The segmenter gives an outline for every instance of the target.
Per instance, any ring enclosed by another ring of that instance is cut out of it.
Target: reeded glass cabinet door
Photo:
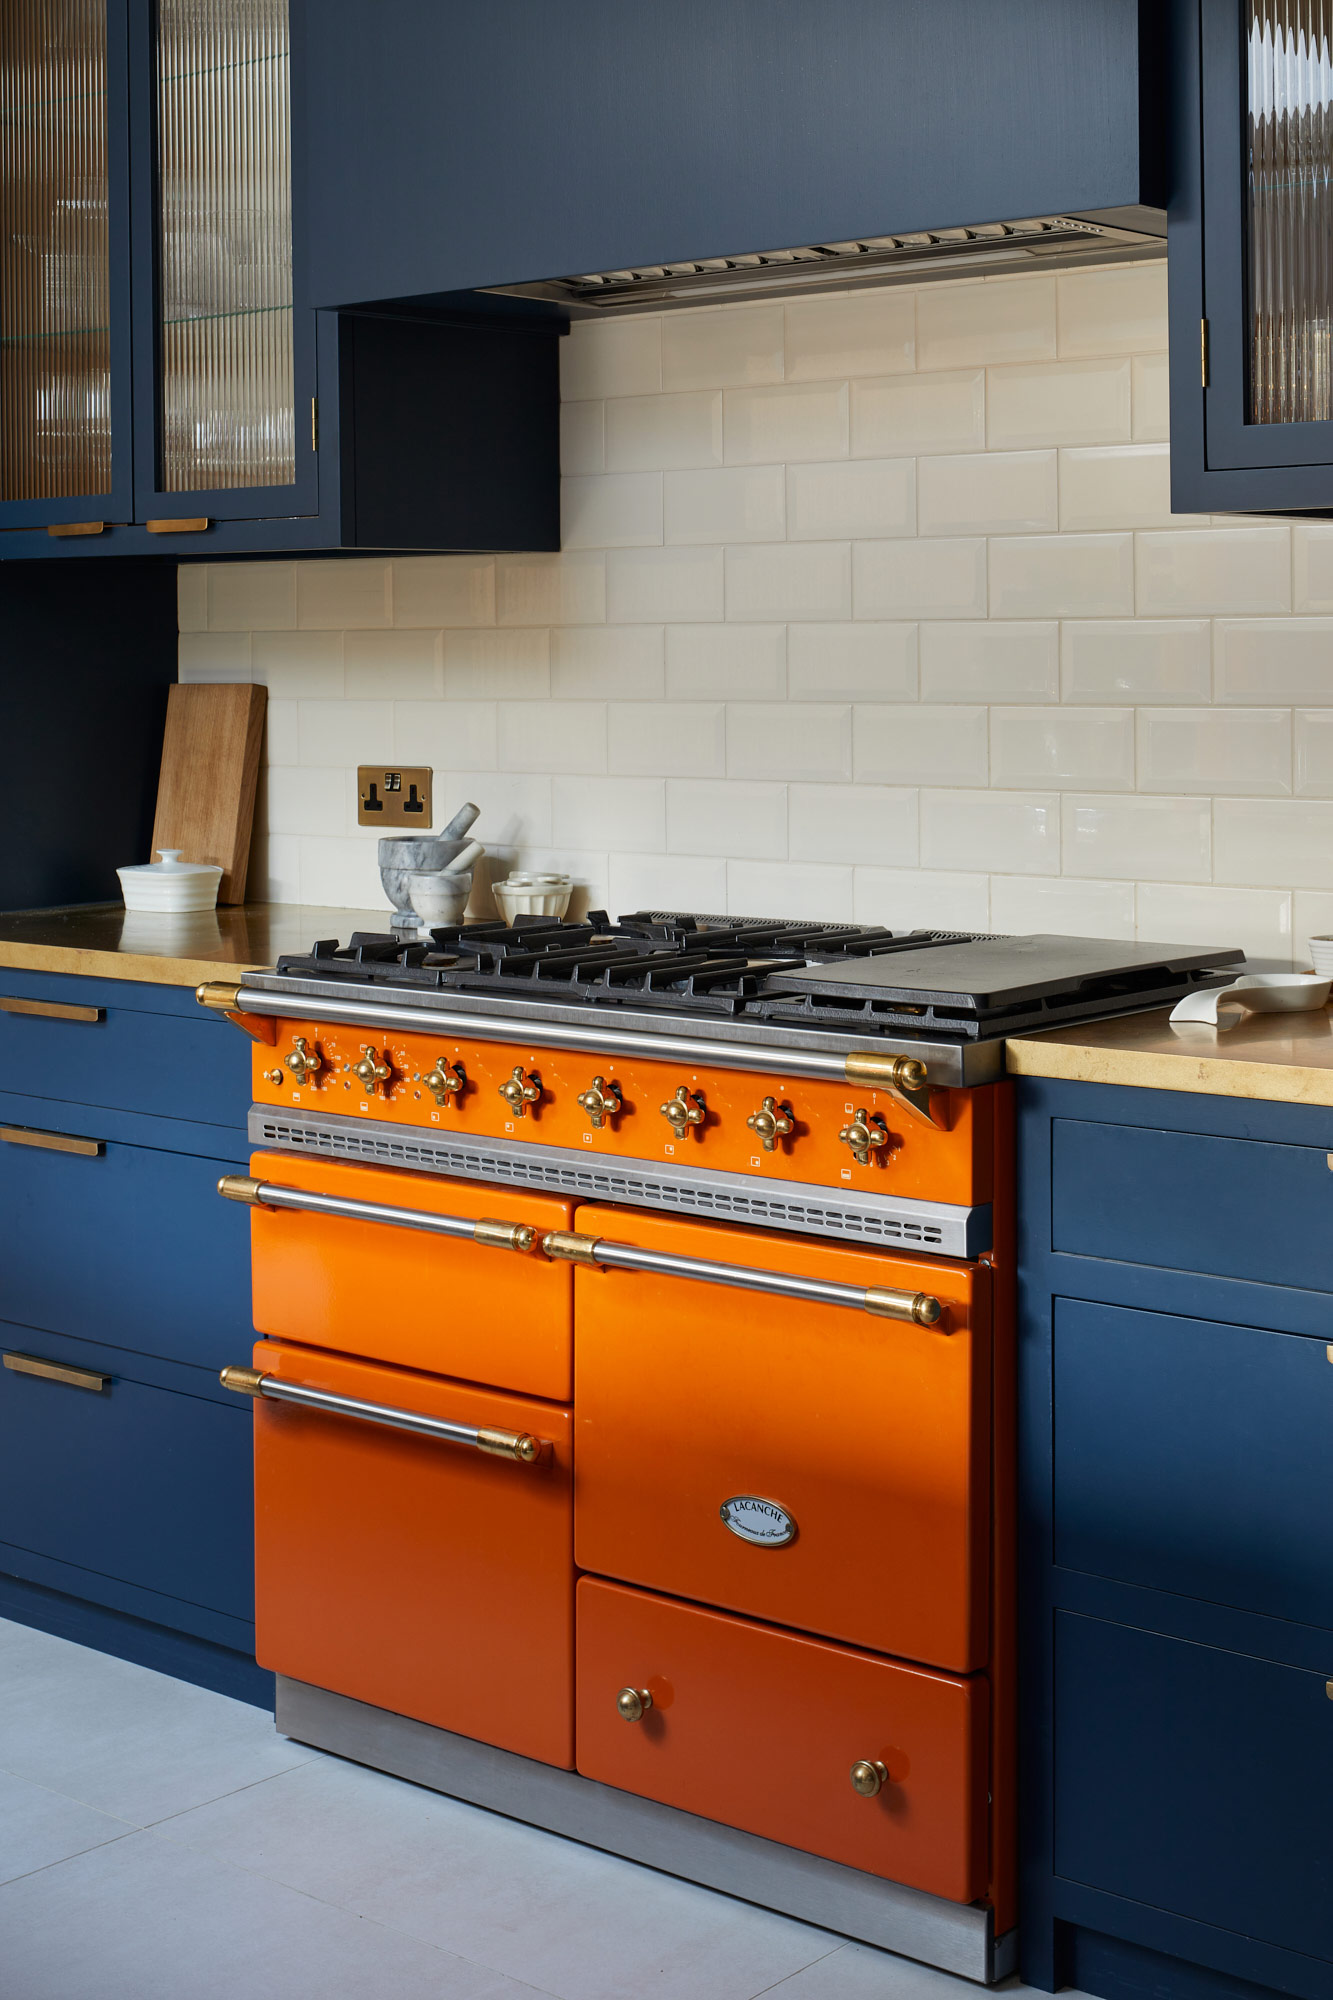
[[[1205,285],[1207,324],[1206,442],[1210,468],[1326,464],[1333,460],[1333,0],[1202,0]]]
[[[127,309],[127,185],[124,156],[125,21],[121,8],[102,0],[0,0],[0,518],[6,527],[128,518],[130,499]]]
[[[151,149],[153,288],[150,313],[140,292],[140,323],[153,329],[136,360],[140,454],[139,516],[253,517],[311,511],[314,495],[309,318],[296,310],[292,166],[291,30],[289,0],[155,0],[147,56]],[[151,444],[144,439],[144,411],[153,415]]]

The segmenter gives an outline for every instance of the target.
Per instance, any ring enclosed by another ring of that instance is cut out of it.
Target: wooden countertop
[[[281,952],[308,950],[316,939],[335,936],[345,939],[352,929],[387,930],[389,910],[372,912],[275,903],[255,903],[181,915],[127,912],[119,903],[0,914],[0,967],[188,987],[243,970],[272,966]]]
[[[1199,1023],[1171,1024],[1166,1009],[1012,1039],[1007,1044],[1007,1067],[1012,1074],[1333,1107],[1333,1014],[1326,1008],[1291,1014],[1245,1014],[1234,1028],[1218,1029]]]

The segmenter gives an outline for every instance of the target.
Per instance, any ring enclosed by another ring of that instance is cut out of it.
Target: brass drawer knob
[[[285,1066],[293,1075],[299,1085],[311,1080],[324,1067],[322,1059],[317,1050],[310,1047],[305,1036],[295,1036],[293,1052],[284,1058]]]
[[[777,1105],[773,1096],[769,1095],[763,1099],[761,1109],[747,1117],[746,1124],[759,1136],[764,1150],[771,1153],[775,1151],[778,1139],[789,1135],[794,1129],[794,1120],[787,1104]]]
[[[446,1106],[453,1096],[464,1090],[467,1080],[463,1063],[450,1064],[442,1055],[422,1079],[426,1087],[430,1090],[439,1106]]]
[[[578,1095],[577,1102],[587,1115],[592,1129],[602,1129],[608,1120],[614,1120],[624,1109],[620,1084],[614,1081],[608,1084],[601,1075],[596,1075],[590,1088]]]
[[[850,1781],[853,1789],[860,1797],[875,1797],[890,1779],[887,1766],[880,1760],[862,1760],[853,1764],[850,1771]]]
[[[660,1106],[660,1113],[670,1124],[677,1137],[683,1137],[690,1128],[703,1125],[706,1113],[703,1092],[691,1093],[686,1085],[682,1084],[677,1089],[673,1097]]]
[[[498,1091],[516,1117],[525,1117],[527,1107],[537,1103],[541,1095],[541,1078],[535,1070],[526,1075],[521,1065],[516,1065],[510,1078],[498,1086]]]
[[[865,1166],[869,1164],[875,1151],[888,1145],[890,1136],[880,1114],[868,1115],[864,1108],[858,1108],[853,1122],[840,1129],[839,1140],[850,1148],[858,1165]]]
[[[369,1095],[375,1095],[381,1084],[387,1085],[392,1073],[389,1065],[381,1060],[373,1045],[362,1045],[362,1060],[352,1067],[352,1073],[358,1078]]]
[[[645,1713],[654,1706],[652,1692],[646,1688],[625,1687],[620,1690],[616,1698],[617,1711],[624,1721],[635,1722],[641,1720]]]

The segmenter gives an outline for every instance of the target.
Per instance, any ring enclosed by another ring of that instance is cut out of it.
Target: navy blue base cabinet
[[[1023,1977],[1047,1991],[1069,1983],[1112,1999],[1239,2000],[1260,1990],[1333,2000],[1333,1200],[1333,1110],[1024,1079],[1019,1086],[1020,1443],[1023,1622]]]
[[[247,1358],[252,1341],[247,1218],[216,1198],[218,1176],[245,1168],[249,1046],[226,1022],[199,1009],[190,990],[0,969],[0,1195],[7,1241],[0,1286],[0,1613],[260,1704],[272,1703],[272,1679],[253,1663],[253,1517],[251,1417],[217,1382],[222,1365]]]

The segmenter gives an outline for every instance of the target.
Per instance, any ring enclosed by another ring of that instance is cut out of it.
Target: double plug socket
[[[391,768],[362,766],[357,769],[358,801],[358,825],[414,828],[425,837],[432,827],[432,769],[428,767],[403,767]]]

